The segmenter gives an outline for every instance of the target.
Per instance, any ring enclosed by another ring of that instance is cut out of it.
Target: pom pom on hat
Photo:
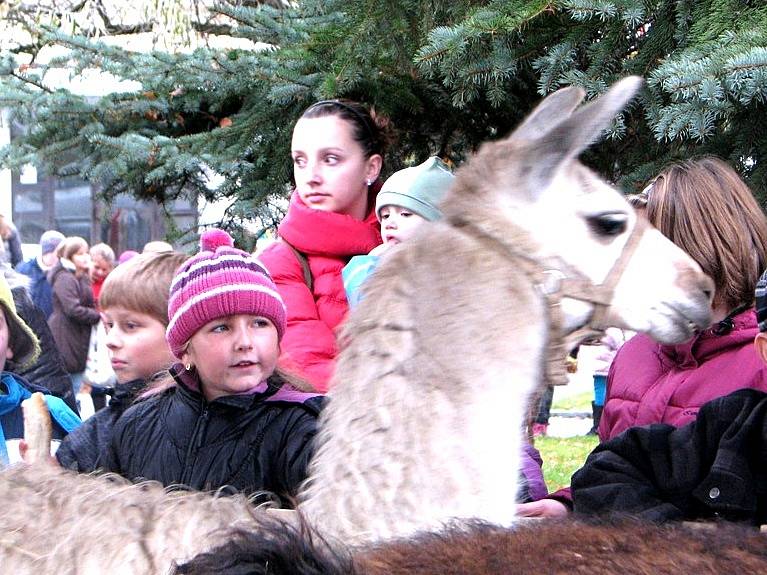
[[[233,247],[234,243],[233,238],[228,233],[223,230],[214,228],[205,231],[200,237],[200,247],[201,251],[206,251],[215,252],[217,248],[222,246]]]
[[[134,257],[139,255],[138,251],[130,250],[126,250],[119,255],[118,261],[118,265],[124,263],[128,261]]]
[[[233,239],[224,230],[212,229],[203,233],[200,239],[201,252],[184,263],[177,272],[171,284],[168,308],[169,322],[166,332],[166,338],[173,354],[180,359],[188,341],[202,326],[215,319],[232,315],[243,314],[265,317],[275,325],[280,340],[286,330],[286,314],[284,304],[267,270],[255,256],[233,247]]]

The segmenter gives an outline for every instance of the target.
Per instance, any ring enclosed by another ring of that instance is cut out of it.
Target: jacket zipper
[[[181,484],[188,487],[192,487],[190,484],[193,468],[193,464],[196,459],[197,453],[202,446],[204,436],[207,426],[209,411],[206,401],[203,398],[201,412],[197,419],[192,436],[191,436],[184,463],[184,470],[181,479]]]

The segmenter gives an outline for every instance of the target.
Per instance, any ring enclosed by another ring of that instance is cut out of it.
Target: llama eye
[[[587,222],[590,228],[596,235],[604,237],[615,237],[625,232],[627,228],[628,218],[626,214],[618,213],[611,213],[609,214],[602,214],[587,218]]]

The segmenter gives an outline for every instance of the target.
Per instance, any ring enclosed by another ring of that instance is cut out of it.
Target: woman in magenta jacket
[[[732,168],[719,159],[706,157],[671,166],[662,172],[647,189],[647,216],[650,222],[677,245],[689,254],[714,281],[713,325],[687,342],[676,345],[661,345],[640,333],[624,345],[614,359],[608,376],[606,400],[598,431],[601,440],[610,439],[630,427],[658,423],[680,426],[692,421],[704,403],[742,388],[752,388],[767,392],[767,369],[755,352],[753,342],[758,330],[753,306],[755,285],[762,270],[767,267],[767,221],[749,189]],[[540,501],[518,507],[520,515],[553,516],[565,514],[571,507],[569,488],[555,493]]]
[[[366,254],[382,242],[374,208],[384,151],[384,134],[376,119],[360,104],[345,100],[326,100],[314,104],[305,111],[294,127],[291,149],[294,171],[295,187],[287,214],[277,230],[281,240],[269,246],[260,256],[270,273],[287,307],[287,330],[282,341],[281,367],[306,379],[317,391],[326,392],[332,375],[337,353],[337,328],[349,310],[340,272],[352,256]],[[311,278],[307,278],[300,258],[306,257]]]

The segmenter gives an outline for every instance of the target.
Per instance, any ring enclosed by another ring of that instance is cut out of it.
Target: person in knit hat
[[[4,366],[6,360],[13,360],[14,365],[22,368],[27,367],[35,362],[40,353],[40,349],[38,339],[22,318],[18,315],[10,287],[5,277],[0,275],[0,303],[7,335],[7,347],[3,350],[0,359],[3,363],[0,367]]]
[[[139,255],[139,252],[132,250],[124,250],[119,256],[118,261],[118,265],[121,265],[127,262],[133,258]]]
[[[199,253],[181,265],[170,285],[166,339],[171,352],[179,361],[151,397],[130,407],[115,424],[104,468],[132,479],[140,478],[160,481],[164,485],[184,485],[193,489],[248,493],[270,492],[277,501],[289,505],[306,475],[322,399],[318,394],[303,391],[301,385],[276,369],[280,343],[286,329],[286,308],[268,272],[256,257],[234,247],[232,238],[225,231],[214,229],[202,234]]]
[[[398,171],[388,178],[381,188],[376,200],[376,214],[382,225],[382,235],[385,235],[385,223],[388,218],[387,213],[408,211],[424,220],[433,221],[440,219],[442,215],[438,206],[447,191],[452,185],[454,177],[450,169],[443,161],[436,157],[431,157],[419,165]],[[395,237],[392,233],[388,237]],[[399,208],[394,210],[390,208]]]
[[[362,298],[361,289],[366,280],[376,269],[379,259],[386,251],[411,237],[423,222],[437,220],[442,216],[438,205],[452,184],[454,177],[448,166],[437,157],[431,157],[419,165],[396,172],[386,180],[377,196],[375,211],[381,226],[382,244],[374,249],[367,256],[354,256],[342,271],[343,282],[350,307],[354,307]]]
[[[43,313],[47,321],[51,314],[53,309],[53,298],[51,286],[47,279],[47,273],[58,261],[56,250],[65,237],[62,233],[55,230],[48,230],[41,235],[39,242],[40,254],[21,263],[16,267],[17,271],[31,278],[30,294],[33,302]]]
[[[5,369],[17,367],[26,368],[35,362],[40,352],[38,340],[29,327],[17,313],[11,290],[4,276],[0,275],[0,468],[21,460],[19,447],[24,435],[23,416],[21,403],[35,392],[43,392],[52,418],[53,430],[53,439],[59,441],[70,431],[76,428],[80,423],[78,416],[59,398],[51,395],[48,390],[30,383],[20,376]]]

